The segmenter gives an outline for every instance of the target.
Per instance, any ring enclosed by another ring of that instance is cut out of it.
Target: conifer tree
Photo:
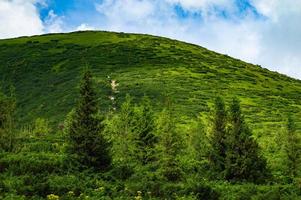
[[[80,87],[80,95],[79,99],[71,124],[70,124],[68,136],[69,136],[69,146],[68,150],[76,159],[83,168],[93,168],[97,170],[104,170],[108,168],[111,163],[110,148],[110,142],[107,141],[103,134],[104,127],[102,122],[104,118],[100,116],[99,111],[96,94],[93,87],[92,76],[91,72],[89,70],[85,70]]]
[[[125,99],[125,102],[122,103],[121,108],[118,114],[113,119],[113,123],[112,125],[114,126],[112,131],[116,141],[114,146],[115,146],[114,150],[117,157],[118,157],[118,161],[117,162],[122,165],[128,165],[128,164],[133,162],[134,155],[136,151],[135,138],[134,129],[135,131],[135,119],[136,121],[135,113],[134,109],[135,110],[134,106],[132,102],[132,97],[128,95],[127,95]]]
[[[154,132],[155,131],[154,112],[153,112],[150,100],[148,97],[144,96],[141,101],[139,106],[136,110],[135,133],[136,131],[137,137],[137,145],[139,150],[140,156],[140,160],[145,164],[151,160],[153,159],[154,149],[154,147],[157,141],[157,139]]]
[[[132,97],[127,95],[124,102],[121,106],[119,113],[112,119],[112,125],[108,131],[114,135],[115,145],[114,150],[116,154],[121,154],[118,159],[122,164],[122,162],[126,163],[140,161],[145,164],[153,157],[152,153],[156,140],[154,133],[155,128],[154,117],[150,101],[148,97],[143,97],[141,101],[139,106],[132,104]]]
[[[215,106],[214,115],[212,121],[213,125],[212,130],[210,141],[211,147],[211,151],[209,154],[209,159],[211,166],[216,173],[222,174],[222,173],[225,169],[226,150],[227,146],[226,141],[227,133],[226,129],[227,121],[227,113],[225,107],[224,101],[221,97],[217,97],[215,101]]]
[[[194,120],[189,123],[187,132],[185,146],[187,146],[186,150],[185,155],[182,160],[183,161],[185,162],[185,172],[188,173],[192,172],[193,173],[198,173],[195,175],[199,176],[199,175],[203,176],[204,175],[203,171],[205,168],[207,172],[208,166],[208,155],[210,155],[211,150],[211,146],[209,141],[209,137],[206,134],[207,132],[201,115],[197,117],[197,120]]]
[[[300,139],[297,134],[296,124],[295,123],[291,115],[289,115],[287,123],[287,131],[285,144],[284,148],[286,155],[287,171],[287,175],[291,178],[293,178],[297,176],[299,167],[298,167],[300,163],[301,153]]]
[[[180,134],[176,130],[175,123],[175,119],[172,113],[171,104],[169,100],[167,100],[166,108],[161,112],[157,121],[157,134],[159,138],[158,149],[158,160],[161,174],[169,181],[179,181],[182,177],[182,171],[179,164],[178,157],[182,152],[184,147],[183,143],[183,139]]]
[[[114,168],[112,173],[117,177],[121,179],[126,179],[130,177],[134,172],[137,165],[137,155],[136,134],[134,134],[135,128],[135,122],[136,118],[135,107],[132,102],[132,98],[130,95],[126,95],[125,101],[121,105],[120,109],[112,118],[107,121],[106,130],[111,137],[113,142],[113,146],[112,150],[113,156],[113,162]]]
[[[256,141],[252,137],[251,131],[246,123],[241,111],[240,104],[238,99],[234,98],[232,103],[230,107],[230,119],[231,127],[229,133],[229,137],[227,137],[227,146],[225,168],[225,179],[231,181],[248,181],[257,183],[263,181],[267,174],[266,161],[263,157],[260,156],[259,147]]]

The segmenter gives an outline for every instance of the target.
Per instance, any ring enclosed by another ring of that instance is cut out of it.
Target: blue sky
[[[57,32],[67,32],[79,30],[103,30],[125,32],[145,33],[173,38],[197,44],[205,47],[255,64],[259,64],[267,68],[301,79],[301,1],[289,0],[0,0],[0,38],[5,38]]]
[[[77,27],[83,24],[88,24],[95,25],[103,24],[100,22],[105,20],[105,15],[97,10],[97,6],[104,4],[108,2],[112,4],[118,4],[118,2],[127,3],[127,1],[85,0],[45,0],[41,3],[37,2],[36,4],[41,20],[45,22],[46,21],[50,11],[52,11],[58,16],[64,17],[64,24],[65,28],[70,29]],[[201,23],[203,20],[204,15],[211,14],[226,20],[233,21],[252,15],[253,19],[262,20],[266,18],[259,13],[249,0],[234,0],[233,3],[236,9],[229,9],[226,7],[220,5],[222,4],[212,4],[206,11],[202,9],[198,9],[199,5],[194,8],[188,8],[179,1],[175,1],[165,6],[169,6],[174,13],[178,21],[182,21],[186,19],[192,19],[197,20]],[[142,0],[138,0],[135,2],[147,2]],[[166,4],[166,2],[162,1],[161,4]],[[153,1],[155,5],[159,3]]]

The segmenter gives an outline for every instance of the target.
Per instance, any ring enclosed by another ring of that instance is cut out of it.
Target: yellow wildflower
[[[51,195],[47,195],[47,199],[50,200],[59,200],[59,196],[54,194],[49,194]]]

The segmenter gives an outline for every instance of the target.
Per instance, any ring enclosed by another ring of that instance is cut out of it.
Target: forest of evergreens
[[[174,111],[174,98],[166,94],[162,94],[162,111],[156,111],[153,107],[155,99],[142,95],[138,101],[133,101],[133,97],[127,94],[124,101],[119,107],[113,103],[106,109],[100,109],[102,99],[96,90],[92,72],[86,68],[82,76],[76,105],[65,118],[64,122],[56,129],[50,126],[47,119],[39,118],[34,120],[33,124],[19,126],[14,122],[18,121],[15,112],[17,99],[13,87],[6,94],[0,93],[0,199],[138,199],[273,199],[300,199],[301,194],[300,161],[301,151],[299,133],[294,117],[288,113],[286,123],[283,124],[284,130],[279,130],[277,148],[278,163],[269,163],[263,153],[265,149],[258,142],[245,118],[244,111],[241,107],[239,98],[235,97],[227,104],[221,95],[210,100],[213,104],[212,109],[204,114],[200,113],[199,117],[186,124],[179,123],[178,113]]]

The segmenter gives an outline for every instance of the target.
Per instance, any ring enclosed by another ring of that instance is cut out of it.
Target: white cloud
[[[43,33],[43,24],[39,16],[37,9],[34,4],[38,0],[0,0],[0,38],[7,38],[20,36],[25,35],[30,35],[39,34]]]
[[[235,6],[235,1],[233,0],[164,0],[167,2],[174,5],[174,4],[179,5],[186,10],[193,11],[202,11],[206,13],[210,13],[213,9],[215,7],[217,7],[229,10],[233,10]]]
[[[250,0],[252,4],[259,12],[275,22],[279,21],[278,20],[278,19],[287,14],[292,15],[296,13],[300,13],[301,9],[301,1],[291,0]]]
[[[126,18],[123,19],[132,19],[134,16],[137,20],[137,17],[142,18],[148,17],[154,10],[154,7],[150,0],[125,0],[121,1],[111,0],[105,0],[102,4],[98,4],[96,9],[100,12],[104,13],[105,15],[114,16],[118,13],[119,13]]]
[[[239,23],[239,24],[222,20],[207,21],[200,29],[200,36],[201,40],[197,41],[198,43],[218,52],[222,52],[240,59],[251,62],[255,60],[259,55],[261,50],[260,43],[261,36],[255,29],[255,24],[251,21],[247,21],[244,23]]]
[[[47,33],[57,33],[62,32],[64,31],[63,26],[64,23],[63,20],[64,17],[63,16],[59,16],[55,14],[53,10],[50,10],[47,17],[46,18],[44,22],[44,32]]]
[[[106,16],[106,23],[110,30],[121,31],[127,26],[127,30],[145,25],[145,29],[147,24],[150,22],[154,16],[155,9],[155,5],[149,0],[122,0],[124,1],[116,0],[104,0],[101,4],[97,4],[96,7],[97,11],[101,13]]]
[[[260,45],[261,49],[260,55],[255,60],[255,61],[273,70],[301,79],[301,28],[300,24],[301,14],[301,1],[287,0],[286,1],[280,0],[251,0],[256,9],[268,18],[264,22],[258,23],[256,29],[261,35]]]
[[[56,15],[53,10],[50,10],[44,22],[40,19],[39,12],[36,5],[38,4],[45,7],[47,7],[46,0],[0,0],[0,38],[9,38],[14,37],[35,35],[47,33],[63,32],[64,30],[63,26],[64,22],[63,19],[64,17]]]
[[[96,28],[87,24],[84,23],[82,24],[75,29],[77,31],[81,31],[92,30],[96,30]]]

